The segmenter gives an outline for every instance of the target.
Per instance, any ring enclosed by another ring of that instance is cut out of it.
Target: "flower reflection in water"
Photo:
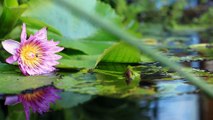
[[[50,103],[55,103],[56,100],[60,99],[60,96],[57,94],[61,91],[51,86],[49,86],[47,87],[41,88],[37,90],[36,90],[31,93],[20,94],[15,96],[7,96],[5,101],[5,105],[13,105],[18,103],[22,103],[23,105],[26,117],[26,120],[29,120],[30,118],[30,108],[31,108],[33,112],[37,112],[37,113],[41,114],[48,111],[50,107]]]

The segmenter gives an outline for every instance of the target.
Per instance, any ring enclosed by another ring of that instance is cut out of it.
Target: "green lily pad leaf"
[[[42,0],[31,0],[29,3],[29,9],[22,15],[22,20],[28,24],[32,26],[36,25],[35,22],[33,24],[30,19],[36,19],[41,21],[51,26],[60,31],[61,34],[65,37],[72,39],[72,40],[77,39],[84,39],[89,37],[92,38],[96,38],[96,40],[103,40],[106,38],[101,38],[97,39],[96,35],[105,36],[110,36],[111,40],[114,40],[114,36],[110,35],[103,31],[98,27],[95,27],[97,26],[91,24],[85,20],[81,18],[79,18],[74,15],[69,11],[68,11],[54,2],[54,0],[50,0],[46,1]],[[107,19],[110,21],[118,22],[120,19],[115,13],[113,9],[108,5],[95,0],[79,0],[74,2],[77,4],[82,6],[81,7],[91,12],[97,13],[103,16],[103,19]],[[24,18],[31,18],[29,19],[23,19]],[[67,2],[71,2],[69,1],[67,0]],[[87,4],[84,3],[86,2]]]
[[[66,91],[74,92],[78,93],[94,95],[98,95],[112,97],[120,98],[130,96],[145,95],[149,94],[154,94],[154,90],[152,89],[148,89],[140,88],[138,84],[139,84],[139,80],[133,80],[128,86],[127,83],[126,84],[125,79],[122,79],[112,76],[100,74],[89,74],[75,73],[77,74],[67,75],[59,80],[54,82],[54,84],[57,88],[62,89],[63,89]]]
[[[9,73],[19,71],[17,66],[9,65],[4,63],[0,63],[0,72],[3,73]]]
[[[148,62],[153,62],[150,58],[140,53],[137,49],[130,46],[124,43],[118,43],[109,48],[103,53],[101,59],[102,57],[101,61],[106,62],[112,62],[127,63],[131,63]]]
[[[212,56],[213,48],[213,44],[208,44],[204,43],[202,44],[198,44],[190,45],[189,47],[193,50],[197,51],[203,54],[204,55],[213,57]]]
[[[51,83],[57,79],[57,77],[55,76],[24,76],[20,74],[14,73],[0,73],[1,78],[0,79],[0,94],[16,94],[21,92],[22,91],[29,89],[35,89],[39,87],[50,85],[53,84]]]
[[[96,66],[98,62],[97,60],[98,60],[99,55],[68,55],[63,53],[59,54],[63,56],[63,58],[59,60],[59,62],[60,64],[55,67],[60,68],[89,68],[87,69],[92,68],[96,67]]]
[[[112,45],[116,43],[112,41],[94,41],[93,39],[89,40],[91,39],[83,40],[72,40],[68,38],[63,37],[52,33],[50,32],[48,32],[48,37],[49,39],[53,39],[57,41],[60,41],[60,44],[59,45],[64,47],[67,48],[81,51],[86,54],[91,55],[95,55],[102,54],[105,49],[110,47]]]

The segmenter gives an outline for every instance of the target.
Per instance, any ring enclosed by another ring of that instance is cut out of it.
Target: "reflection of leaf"
[[[5,120],[25,120],[26,118],[25,119],[25,114],[23,110],[19,110],[21,111],[10,111],[8,117],[7,115],[7,119]]]
[[[12,94],[19,93],[24,90],[29,89],[36,89],[36,88],[44,86],[49,85],[55,80],[58,78],[54,76],[48,76],[50,77],[44,76],[25,76],[15,73],[0,73],[0,90],[0,94]]]
[[[8,115],[6,116],[6,120],[25,120],[26,119],[22,104],[17,104],[13,106],[8,106]]]
[[[0,119],[3,120],[5,119],[5,116],[3,112],[3,109],[0,109]]]
[[[92,97],[91,95],[87,95],[74,93],[70,92],[64,92],[60,94],[61,100],[58,100],[54,106],[54,108],[70,108],[78,105],[90,100]]]

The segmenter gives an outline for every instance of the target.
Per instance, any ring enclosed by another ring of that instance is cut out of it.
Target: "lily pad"
[[[30,89],[35,89],[39,87],[50,85],[51,85],[51,83],[57,79],[55,76],[48,76],[50,77],[44,76],[23,76],[23,75],[8,73],[10,74],[0,74],[1,78],[0,79],[0,94],[16,94],[21,92],[22,91]]]
[[[94,95],[98,95],[112,97],[120,98],[130,96],[144,95],[151,94],[155,94],[154,89],[150,89],[140,88],[138,84],[139,84],[139,80],[136,80],[132,81],[132,83],[128,85],[127,84],[124,78],[122,79],[112,76],[100,74],[89,74],[75,73],[77,74],[67,75],[60,80],[54,82],[54,84],[57,88],[62,89],[63,89],[66,91],[74,92],[78,93]]]
[[[56,66],[59,68],[86,68],[90,69],[88,68],[93,68],[97,65],[98,61],[97,62],[99,55],[69,55],[61,53],[60,55],[61,55],[64,57],[60,60],[59,61],[60,64]]]
[[[148,62],[153,62],[153,60],[152,60],[148,57],[141,53],[137,49],[130,46],[126,44],[121,42],[122,43],[118,43],[113,46],[112,46],[105,51],[102,55],[102,57],[101,61],[106,62],[114,62],[127,63],[131,63]]]

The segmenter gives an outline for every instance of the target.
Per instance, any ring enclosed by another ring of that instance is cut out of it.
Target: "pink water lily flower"
[[[33,112],[38,112],[36,113],[42,114],[49,111],[50,107],[50,103],[55,103],[57,99],[58,101],[60,98],[59,94],[60,90],[57,89],[51,86],[36,90],[31,93],[22,94],[14,96],[7,96],[5,101],[5,105],[14,105],[18,103],[22,103],[25,112],[26,120],[30,120],[30,108],[31,108]]]
[[[5,60],[7,63],[11,64],[17,61],[19,66],[19,67],[24,75],[38,75],[42,74],[49,73],[55,70],[55,65],[59,64],[60,63],[56,61],[62,58],[61,57],[61,56],[54,53],[61,52],[64,48],[57,46],[60,42],[55,42],[52,40],[47,40],[47,32],[46,28],[44,28],[40,30],[33,35],[32,35],[27,39],[26,29],[26,25],[24,24],[23,23],[22,32],[20,38],[21,38],[21,42],[20,43],[14,40],[6,40],[2,42],[3,48],[11,54],[13,55]]]

